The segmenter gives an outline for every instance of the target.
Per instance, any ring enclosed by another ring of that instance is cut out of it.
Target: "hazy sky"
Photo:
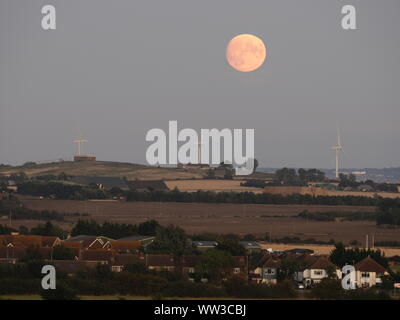
[[[168,120],[178,120],[179,128],[254,128],[256,155],[263,167],[334,167],[334,152],[329,148],[336,143],[336,127],[340,128],[345,152],[342,161],[344,167],[372,167],[399,166],[400,154],[399,136],[400,102],[400,1],[396,0],[273,0],[197,0],[112,0],[0,0],[0,163],[19,164],[28,161],[41,161],[71,157],[77,149],[72,141],[82,133],[89,141],[86,150],[96,154],[99,160],[107,160],[144,163],[146,148],[145,135],[149,129],[159,127],[167,130]],[[239,33],[251,33],[263,39],[267,48],[267,61],[258,71],[240,74],[226,63],[225,50],[230,39]],[[357,31],[346,31],[341,28],[341,6],[352,3],[357,9]],[[44,31],[41,27],[41,6],[53,4],[57,11],[57,31]]]

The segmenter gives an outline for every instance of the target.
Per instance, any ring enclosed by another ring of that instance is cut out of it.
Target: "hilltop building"
[[[96,156],[92,155],[75,155],[74,157],[74,161],[76,162],[89,161],[96,161]]]
[[[88,155],[83,153],[83,144],[89,141],[81,138],[74,141],[74,143],[76,143],[78,147],[78,152],[75,156],[74,154],[74,161],[78,162],[87,161],[96,161],[96,156],[92,155]]]

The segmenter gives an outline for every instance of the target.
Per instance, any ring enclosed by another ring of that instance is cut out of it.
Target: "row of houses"
[[[140,248],[151,242],[153,237],[134,236],[115,240],[104,237],[96,237],[83,235],[70,238],[64,241],[56,237],[13,235],[0,235],[0,263],[10,263],[14,264],[25,257],[28,248],[35,247],[43,259],[50,264],[67,273],[72,274],[89,269],[95,269],[99,264],[109,266],[112,271],[117,272],[123,271],[127,266],[135,264],[142,264],[147,270],[177,272],[181,272],[187,275],[191,278],[200,262],[202,257],[201,255],[187,255],[178,257],[168,254],[146,254],[140,253]],[[228,273],[245,275],[247,271],[246,257],[242,256],[233,257],[232,269],[227,271]],[[60,245],[71,250],[75,257],[71,260],[57,260],[53,259],[53,253],[55,248]]]
[[[112,271],[121,273],[128,265],[140,264],[148,270],[178,272],[182,272],[190,278],[199,270],[195,270],[201,261],[203,255],[186,255],[179,257],[167,254],[142,254],[140,248],[152,242],[153,237],[134,236],[115,240],[105,237],[98,237],[81,235],[64,240],[55,237],[15,235],[0,235],[0,263],[14,263],[23,258],[28,247],[36,247],[42,258],[69,274],[95,267],[99,264],[109,266]],[[233,257],[232,269],[227,272],[233,274],[240,274],[247,277],[252,283],[275,284],[279,281],[279,275],[285,268],[283,261],[292,261],[298,266],[293,275],[293,280],[298,284],[305,287],[311,287],[327,277],[333,277],[341,279],[343,275],[339,267],[332,263],[327,256],[319,255],[314,255],[312,250],[302,249],[294,249],[283,252],[273,252],[266,250],[261,250],[256,242],[242,242],[249,255]],[[355,265],[356,273],[356,282],[358,287],[368,287],[379,285],[382,281],[382,276],[387,274],[386,269],[371,258],[367,257]],[[74,258],[70,260],[53,260],[53,250],[60,245],[72,250]],[[201,241],[196,241],[192,244],[201,250],[213,249],[217,246],[217,242]],[[251,254],[252,258],[250,262],[248,258]]]
[[[292,252],[289,256],[285,254],[285,258],[294,262],[299,266],[299,270],[294,271],[293,279],[299,286],[308,288],[320,283],[322,279],[330,277],[342,279],[343,275],[341,269],[330,261],[327,256],[318,256],[310,254],[297,254]],[[254,282],[258,283],[275,284],[278,282],[279,274],[283,267],[281,257],[270,253],[264,254],[255,261],[254,266],[249,273],[249,279]],[[370,287],[382,284],[382,276],[387,275],[386,269],[370,257],[367,257],[355,265],[355,279],[357,287],[362,288]]]
[[[56,247],[61,245],[69,250],[74,256],[74,261],[94,261],[108,264],[113,262],[118,255],[125,254],[137,254],[139,250],[148,241],[152,241],[151,237],[139,237],[134,239],[124,240],[126,239],[115,240],[104,237],[84,236],[73,237],[66,240],[62,240],[58,237],[54,237],[33,235],[0,235],[0,262],[16,263],[18,260],[23,259],[27,252],[28,248],[34,247],[43,259],[53,260],[53,254]]]

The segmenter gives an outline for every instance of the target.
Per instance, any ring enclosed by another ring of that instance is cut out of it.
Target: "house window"
[[[323,273],[323,271],[321,270],[315,270],[314,273],[314,275],[322,275]]]
[[[123,266],[112,266],[112,271],[115,272],[122,272],[123,268]]]
[[[236,274],[240,273],[240,268],[234,268],[234,273]]]
[[[189,269],[189,273],[195,273],[195,271],[193,267],[190,267]]]
[[[369,272],[362,272],[361,275],[362,278],[369,278],[370,276]]]
[[[268,275],[270,275],[274,273],[272,269],[270,268],[269,268],[265,270],[265,273]]]

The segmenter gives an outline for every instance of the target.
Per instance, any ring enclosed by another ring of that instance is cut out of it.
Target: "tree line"
[[[227,203],[250,204],[283,204],[326,205],[340,205],[363,206],[377,206],[380,198],[372,198],[357,196],[322,196],[302,195],[298,194],[288,195],[270,194],[264,193],[256,194],[252,192],[219,192],[207,191],[183,192],[175,189],[171,191],[141,191],[131,190],[126,193],[127,201],[163,202],[183,202],[187,203],[191,202],[208,203]]]
[[[28,195],[48,197],[54,197],[60,199],[78,200],[95,199],[106,199],[107,195],[106,191],[100,189],[95,186],[83,186],[63,183],[61,182],[45,182],[35,180],[37,181],[28,181],[17,184],[18,189],[18,193]]]
[[[5,216],[9,217],[14,220],[31,220],[64,221],[64,217],[81,217],[88,216],[88,214],[82,213],[61,213],[54,210],[37,210],[29,209],[23,206],[17,201],[7,201],[0,200],[0,216]]]

